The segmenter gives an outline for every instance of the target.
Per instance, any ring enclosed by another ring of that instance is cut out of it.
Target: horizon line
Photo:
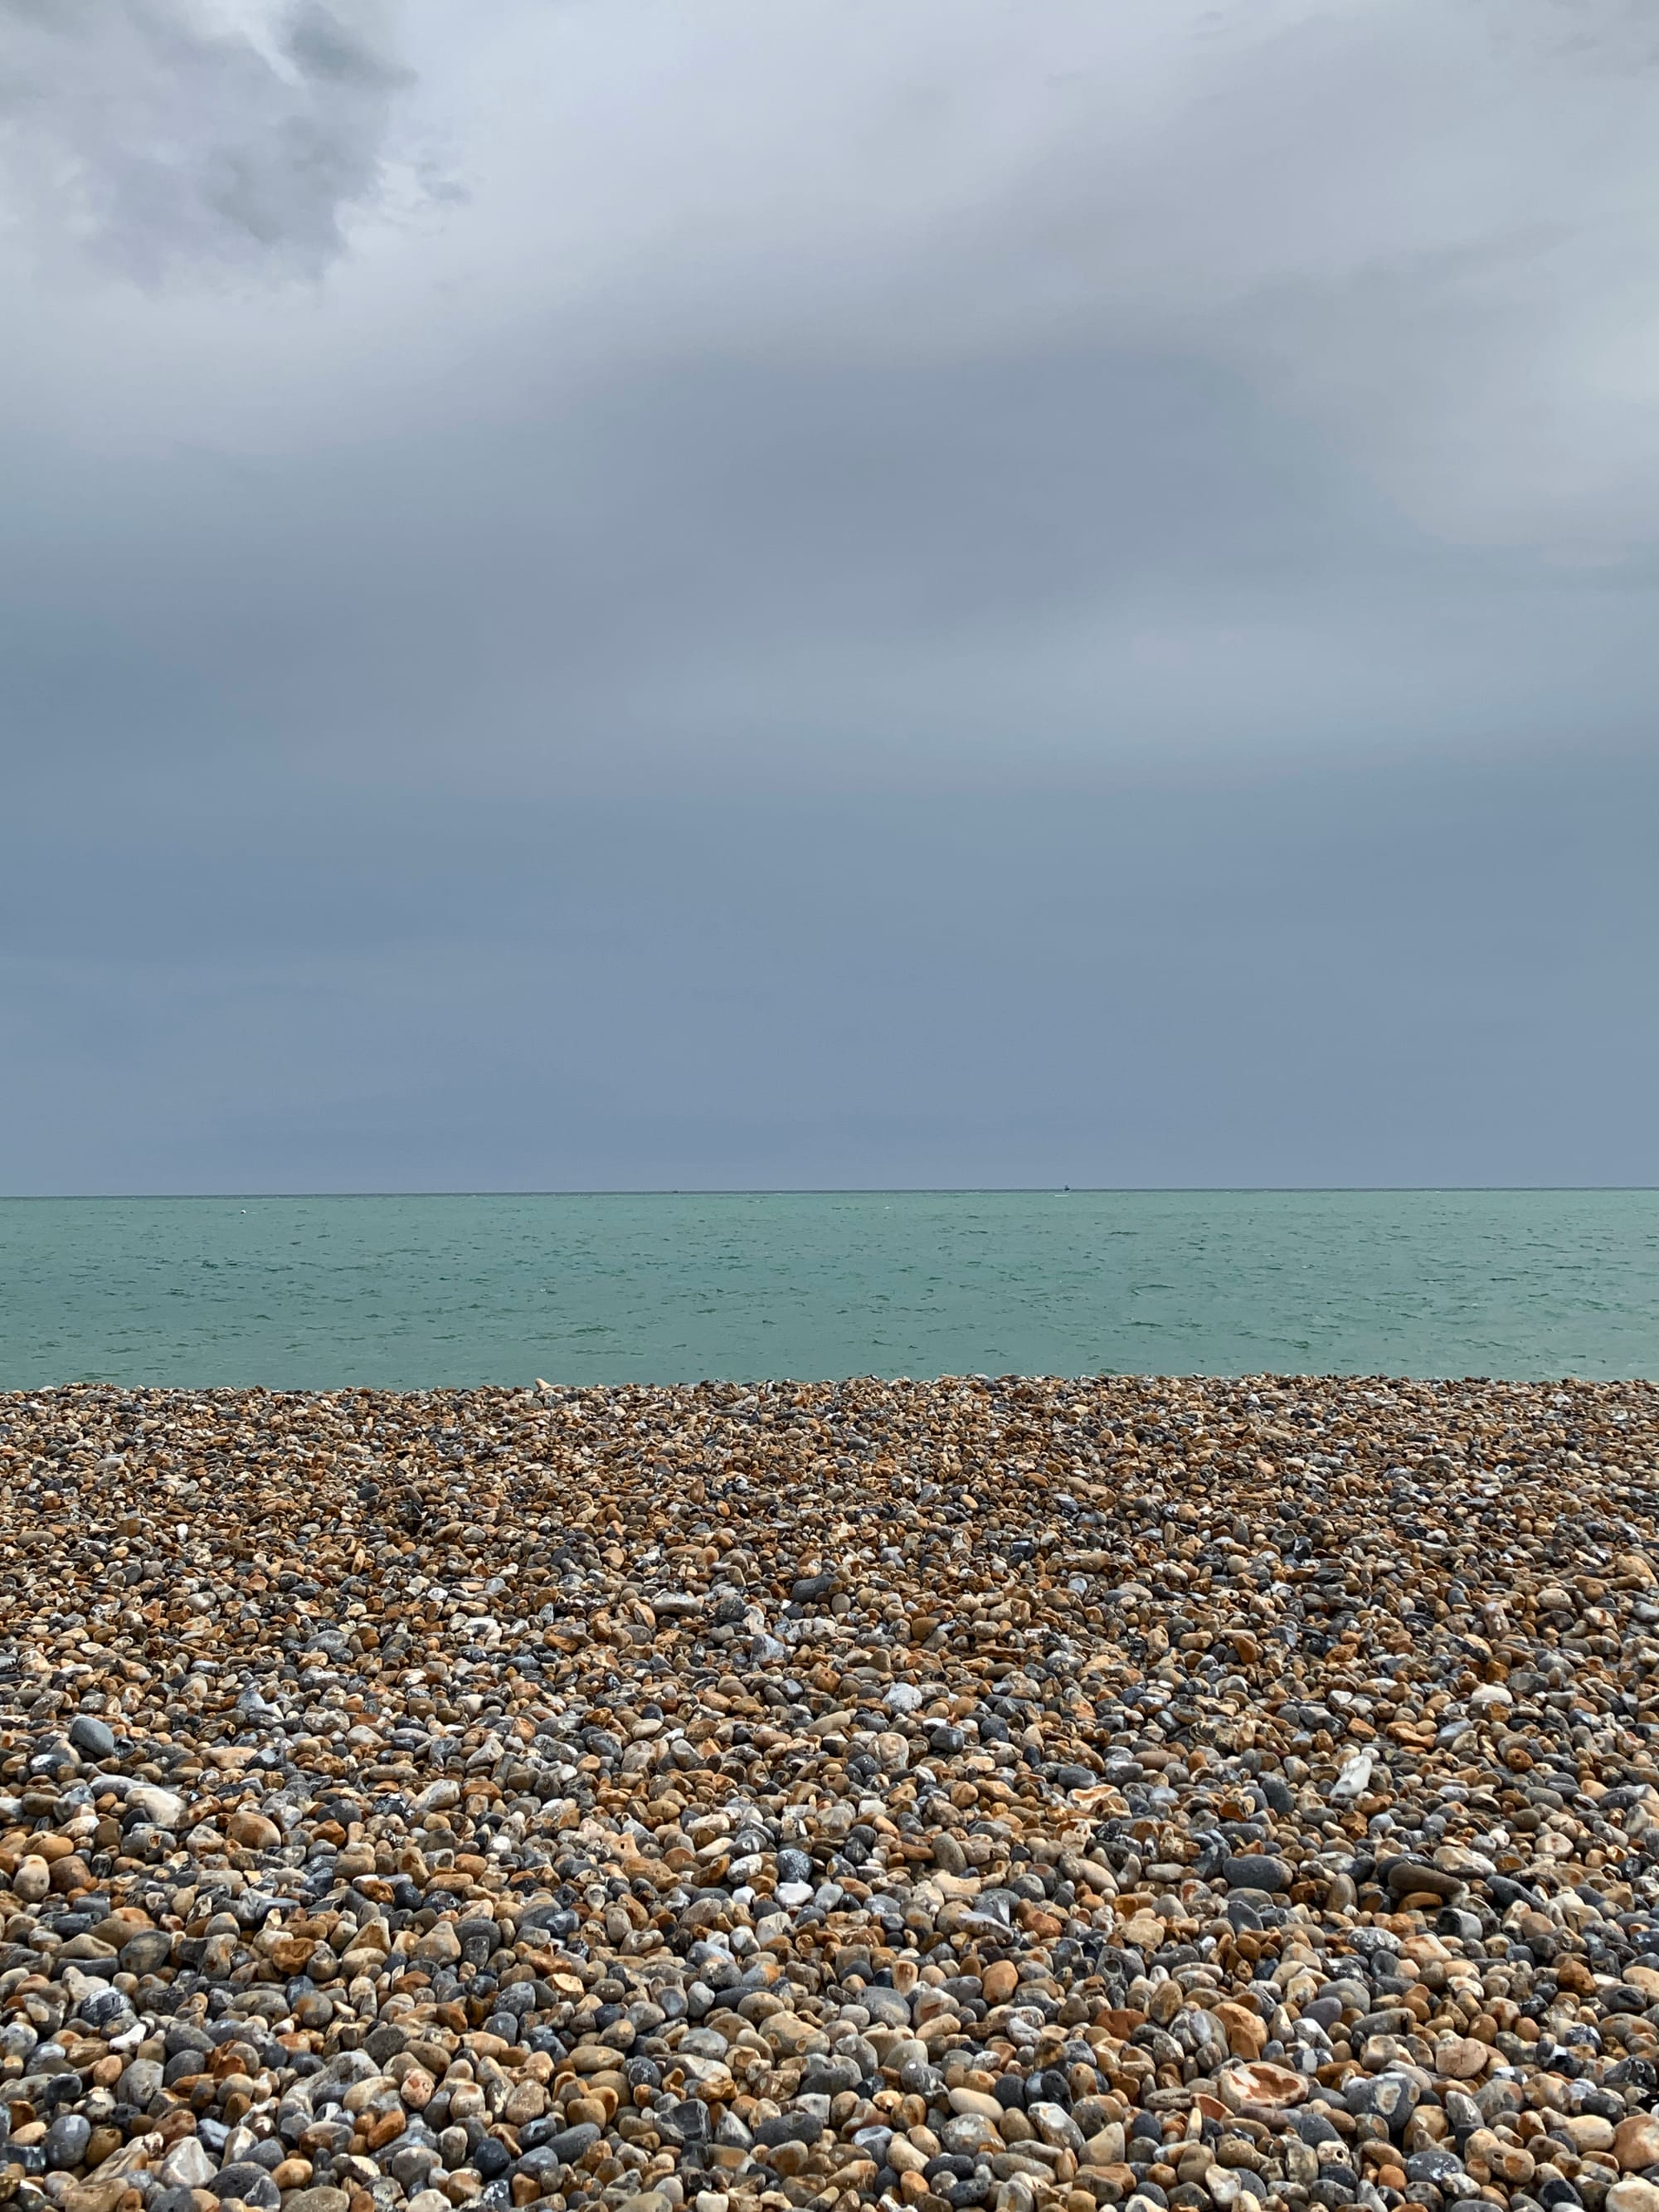
[[[693,1198],[1108,1195],[1121,1197],[1287,1195],[1653,1194],[1659,1184],[1379,1184],[1106,1185],[733,1186],[706,1187],[634,1186],[418,1189],[270,1190],[0,1193],[0,1204],[209,1203],[411,1199],[553,1198],[562,1199],[674,1197]]]

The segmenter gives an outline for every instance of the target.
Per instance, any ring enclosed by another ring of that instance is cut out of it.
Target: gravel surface
[[[70,1389],[0,1398],[0,2202],[74,2212],[443,2212],[462,2205],[849,2212],[854,2204],[1088,2212],[1097,2207],[1573,2206],[1659,2212],[1659,1389],[1645,1385],[969,1379],[930,1383],[324,1395]]]

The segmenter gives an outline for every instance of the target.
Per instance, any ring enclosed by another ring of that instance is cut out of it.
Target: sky
[[[0,1190],[40,1192],[884,1186],[1659,1182],[1659,876],[1650,849],[1659,782],[1659,22],[1632,0],[0,0]]]

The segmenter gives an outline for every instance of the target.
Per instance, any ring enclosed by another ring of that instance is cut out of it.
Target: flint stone
[[[200,2139],[195,2134],[180,2137],[166,2153],[155,2172],[165,2187],[191,2189],[207,2187],[217,2169]]]
[[[69,1741],[75,1749],[91,1759],[100,1761],[110,1759],[116,1752],[116,1739],[113,1732],[106,1723],[93,1716],[84,1713],[76,1716],[69,1730]]]
[[[1287,1889],[1290,1885],[1289,1871],[1283,1861],[1266,1855],[1231,1856],[1225,1862],[1221,1871],[1230,1890],[1258,1890],[1272,1893]]]

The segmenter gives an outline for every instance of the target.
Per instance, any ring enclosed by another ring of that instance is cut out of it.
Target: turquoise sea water
[[[0,1389],[96,1377],[137,1384],[429,1387],[539,1377],[562,1382],[1001,1373],[1335,1371],[1459,1376],[1659,1377],[1659,1192],[1065,1193],[486,1196],[0,1201]]]

